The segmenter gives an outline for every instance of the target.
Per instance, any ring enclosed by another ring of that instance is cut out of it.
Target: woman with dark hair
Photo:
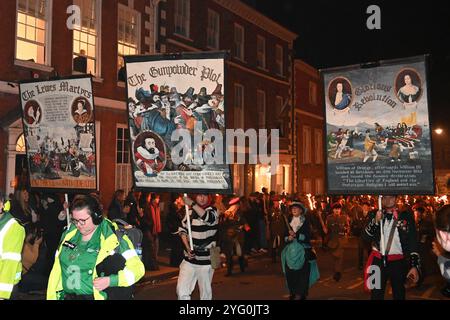
[[[138,209],[139,215],[138,219],[140,228],[143,234],[142,253],[142,257],[144,265],[146,270],[159,270],[156,259],[154,247],[153,237],[152,232],[154,223],[152,219],[149,205],[151,197],[151,194],[147,192],[143,192],[139,200],[139,205]]]
[[[311,287],[319,277],[316,261],[316,256],[311,244],[311,231],[310,222],[306,215],[307,211],[306,207],[299,200],[294,200],[289,208],[291,214],[289,218],[282,216],[285,228],[285,233],[284,240],[286,244],[281,255],[282,268],[285,275],[287,284],[290,294],[290,300],[304,300],[307,298],[309,287]]]
[[[433,251],[436,255],[438,259],[437,261],[442,275],[447,282],[446,286],[440,292],[445,296],[449,298],[450,296],[450,205],[445,205],[437,211],[435,219],[436,239],[433,243]]]
[[[123,207],[125,198],[125,193],[123,189],[119,189],[115,191],[113,198],[109,206],[108,211],[108,217],[111,221],[117,219],[127,220],[126,219],[126,215],[123,211]]]
[[[182,221],[185,216],[185,207],[183,202],[183,198],[182,194],[178,194],[177,197],[172,196],[172,202],[170,206],[169,212],[167,216],[166,221],[169,233],[169,239],[171,248],[170,259],[170,265],[174,267],[178,267],[183,260],[184,256],[184,247],[181,239],[178,233],[179,229],[182,225]]]

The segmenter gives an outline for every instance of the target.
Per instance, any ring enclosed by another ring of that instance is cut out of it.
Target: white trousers
[[[200,297],[201,300],[212,300],[212,287],[211,287],[214,270],[210,265],[196,265],[189,262],[184,259],[180,265],[180,270],[177,283],[177,289],[178,300],[190,300],[193,291],[197,282],[198,282]]]

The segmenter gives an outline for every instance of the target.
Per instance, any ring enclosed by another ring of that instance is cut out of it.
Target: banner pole
[[[189,209],[187,204],[185,204],[186,216],[187,221],[188,233],[189,239],[190,249],[193,250],[193,243],[191,227],[190,220]],[[184,193],[184,197],[187,197],[187,195],[188,194]]]
[[[66,211],[67,228],[68,229],[69,229],[70,223],[69,208],[67,208]],[[69,204],[68,195],[69,194],[65,193],[65,201],[68,205]]]
[[[384,265],[385,263],[385,250],[384,233],[383,218],[381,218],[380,223],[380,244],[381,256],[383,263]],[[379,195],[378,200],[378,210],[382,212],[382,197],[383,196]]]

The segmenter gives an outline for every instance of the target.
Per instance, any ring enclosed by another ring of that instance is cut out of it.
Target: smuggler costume
[[[193,245],[193,252],[196,256],[189,260],[186,248],[184,253],[185,257],[180,266],[176,292],[177,290],[178,300],[190,300],[192,291],[193,291],[197,282],[199,286],[200,300],[212,300],[212,289],[211,287],[214,270],[211,265],[210,249],[216,246],[216,235],[218,227],[218,213],[216,209],[208,204],[204,209],[206,213],[201,217],[193,210],[190,216]],[[186,217],[182,220],[182,225],[179,229],[179,235],[184,234],[188,236],[188,230]]]
[[[226,276],[230,276],[232,274],[233,264],[233,257],[234,255],[238,256],[239,264],[241,272],[245,272],[244,248],[245,232],[244,232],[247,222],[241,213],[239,207],[239,198],[234,198],[228,203],[231,205],[229,209],[225,211],[224,215],[221,217],[220,228],[222,252],[226,255],[227,263],[227,272]]]
[[[290,300],[295,300],[297,295],[302,300],[306,299],[309,289],[320,277],[316,259],[316,255],[310,243],[311,237],[310,225],[309,221],[306,217],[306,213],[307,209],[299,202],[293,202],[290,207],[291,209],[296,206],[300,208],[303,212],[297,218],[292,215],[288,218],[283,216],[285,223],[285,235],[284,240],[286,244],[282,252],[281,257],[282,268],[286,278],[286,282],[290,293]],[[291,241],[289,239],[289,231],[295,231],[295,239]]]
[[[362,235],[365,239],[372,242],[373,248],[366,265],[364,280],[365,289],[369,290],[369,285],[368,281],[370,276],[368,272],[369,267],[374,265],[379,267],[381,271],[381,289],[371,289],[371,300],[380,300],[384,299],[386,284],[387,280],[390,279],[394,300],[405,300],[405,283],[408,271],[412,268],[416,268],[420,275],[420,257],[418,251],[418,245],[416,228],[413,215],[406,211],[400,213],[395,209],[383,209],[384,240],[386,253],[383,258],[380,252],[380,223],[375,222],[376,212],[370,213],[368,223]]]

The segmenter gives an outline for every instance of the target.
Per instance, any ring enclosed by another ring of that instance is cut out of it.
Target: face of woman
[[[76,226],[80,233],[84,236],[86,236],[90,234],[95,231],[96,227],[96,225],[94,224],[89,212],[88,208],[84,208],[80,210],[73,210],[72,213],[72,217],[77,221]]]
[[[410,85],[412,82],[411,77],[409,75],[405,75],[404,78],[405,83],[406,85]]]
[[[196,202],[201,206],[203,206],[207,204],[208,202],[208,195],[202,194],[198,194],[196,198]]]
[[[24,202],[28,202],[29,200],[29,195],[28,191],[24,190],[22,191],[22,195]]]
[[[333,214],[338,215],[342,214],[341,213],[341,208],[334,208],[333,210]]]
[[[338,92],[342,92],[343,91],[343,87],[342,83],[338,83],[336,87]]]
[[[301,215],[302,211],[299,207],[296,206],[292,208],[292,213],[294,217],[297,217]]]

